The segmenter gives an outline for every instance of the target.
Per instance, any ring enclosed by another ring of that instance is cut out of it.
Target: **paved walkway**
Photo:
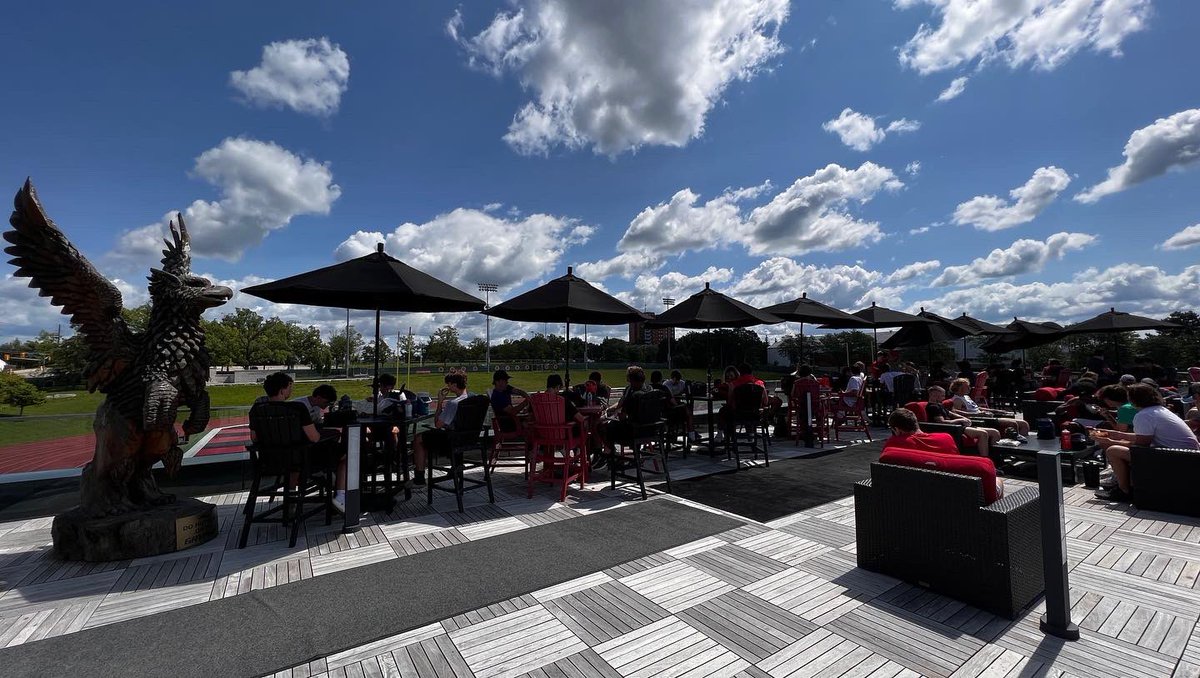
[[[1037,630],[1038,608],[1012,622],[905,583],[856,568],[853,502],[849,497],[764,524],[754,523],[568,582],[282,671],[278,676],[453,676],[457,678],[507,676],[742,676],[1200,676],[1200,520],[1106,505],[1080,487],[1065,490],[1074,618],[1084,631],[1079,643],[1064,643]],[[481,492],[470,493],[470,508],[459,515],[445,496],[430,507],[420,500],[403,503],[391,514],[373,514],[360,532],[348,536],[311,523],[296,549],[289,549],[279,528],[257,528],[247,550],[232,549],[240,520],[240,493],[210,498],[220,504],[221,536],[196,550],[130,562],[89,565],[58,562],[49,552],[49,518],[0,524],[0,645],[14,645],[349,568],[611,508],[632,500],[629,490],[593,485],[558,504],[544,487],[532,501],[524,498],[519,469],[500,469],[496,505],[487,505]],[[722,467],[696,456],[673,465],[673,478],[702,475]],[[808,451],[777,444],[775,451],[800,454]],[[678,501],[664,494],[651,501]]]

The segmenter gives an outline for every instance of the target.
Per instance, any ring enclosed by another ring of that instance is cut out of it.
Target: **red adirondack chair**
[[[543,392],[530,395],[533,417],[533,426],[526,428],[531,450],[527,472],[527,496],[532,499],[534,482],[547,482],[561,485],[560,501],[565,500],[569,483],[577,479],[582,490],[586,481],[588,463],[585,445],[585,437],[581,429],[566,420],[565,402],[562,396],[552,392]]]
[[[819,382],[797,380],[793,386],[788,403],[788,420],[794,439],[794,444],[798,445],[805,432],[810,428],[822,448],[829,437],[828,415],[824,398],[821,392],[821,386]]]
[[[972,399],[981,407],[988,407],[988,392],[986,384],[989,375],[986,371],[982,371],[976,374],[976,378],[971,393]]]
[[[846,392],[842,394],[833,401],[832,414],[832,426],[835,440],[840,440],[840,433],[844,431],[865,432],[868,441],[872,439],[865,410],[866,403],[865,394],[866,381],[864,379],[856,394]],[[845,403],[844,396],[855,396],[855,402],[852,406]]]

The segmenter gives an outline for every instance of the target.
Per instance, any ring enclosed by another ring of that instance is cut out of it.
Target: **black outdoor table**
[[[707,421],[707,435],[699,439],[695,444],[698,446],[707,447],[709,452],[710,456],[717,454],[714,428],[716,422],[716,418],[714,414],[714,402],[725,402],[726,398],[721,398],[713,395],[701,396],[689,395],[687,396],[689,405],[695,414],[694,403],[698,401],[706,403]]]
[[[354,531],[358,526],[362,511],[389,510],[395,505],[395,496],[398,490],[397,481],[393,479],[394,462],[399,461],[398,482],[404,491],[406,501],[411,499],[411,489],[408,485],[409,473],[409,437],[415,434],[419,424],[433,419],[434,415],[429,414],[406,418],[398,418],[387,416],[360,415],[356,421],[346,424],[343,428],[343,439],[347,456],[346,477],[346,503],[344,517],[343,531]],[[363,454],[366,431],[370,426],[385,432],[378,440],[382,441],[382,464],[384,471],[382,478],[375,472],[378,460],[374,459],[375,445],[368,446],[367,455]],[[400,431],[394,445],[391,434],[391,427],[398,427]],[[369,463],[362,463],[365,455]]]
[[[1090,443],[1085,449],[1074,451],[1062,451],[1060,456],[1063,468],[1063,482],[1069,484],[1075,484],[1082,481],[1079,472],[1079,464],[1094,459],[1101,448],[1094,443]],[[1004,455],[1015,457],[1023,461],[1028,461],[1036,463],[1038,452],[1044,450],[1061,450],[1061,442],[1057,436],[1053,439],[1039,439],[1031,435],[1028,443],[1018,447],[1000,447]]]

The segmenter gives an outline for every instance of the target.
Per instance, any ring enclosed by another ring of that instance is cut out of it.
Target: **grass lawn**
[[[25,408],[25,419],[15,419],[18,408],[0,405],[0,445],[51,439],[91,432],[92,420],[91,416],[45,416],[50,415],[92,415],[103,399],[103,394],[83,391],[54,392],[45,404]],[[210,385],[208,389],[212,408],[233,407],[247,407],[264,392],[259,384]],[[530,392],[543,389],[548,371],[513,372],[511,384]],[[444,374],[413,374],[407,388],[415,392],[427,392],[433,395],[442,387]],[[370,394],[370,379],[342,379],[331,381],[340,395],[347,393],[357,400]],[[483,392],[490,387],[490,374],[479,372],[468,373],[468,391]],[[295,384],[293,396],[297,397],[308,394],[319,381],[309,382],[305,381]],[[623,375],[619,369],[606,370],[605,379],[612,385],[623,384]],[[682,369],[685,379],[705,380],[705,369]],[[571,374],[576,383],[586,376],[586,371],[579,369]],[[762,373],[765,378],[777,378],[778,374]],[[403,383],[406,377],[402,374],[397,378]]]

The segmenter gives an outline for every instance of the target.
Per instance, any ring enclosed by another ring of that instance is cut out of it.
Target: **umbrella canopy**
[[[805,323],[831,325],[836,324],[840,327],[871,327],[870,323],[851,314],[809,298],[805,292],[800,298],[766,307],[760,310],[787,321]]]
[[[937,327],[941,330],[935,333],[939,336],[945,335],[949,339],[936,339],[932,341],[946,341],[975,335],[977,333],[953,320],[949,319],[927,311],[922,307],[917,316],[934,321],[935,325],[913,325],[902,329],[897,335],[907,329],[916,329],[924,327]],[[934,332],[930,332],[930,336],[934,336]]]
[[[1002,353],[1015,350],[1031,348],[1054,342],[1064,336],[1061,325],[1051,322],[1040,323],[1029,321],[1025,321],[1014,318],[1013,322],[1008,324],[1007,329],[1011,330],[1011,334],[993,335],[981,345],[981,348],[994,353]]]
[[[955,330],[953,325],[947,325],[939,323],[912,325],[904,327],[880,344],[880,348],[887,349],[925,346],[934,343],[953,341],[965,336],[964,331],[960,329]]]
[[[1124,312],[1117,312],[1113,307],[1110,311],[1102,313],[1090,319],[1068,326],[1061,331],[1065,334],[1092,333],[1110,333],[1141,330],[1153,330],[1180,327],[1176,323],[1139,316]]]
[[[379,243],[376,252],[337,264],[275,281],[245,288],[242,292],[274,302],[324,307],[411,312],[453,312],[482,310],[486,305],[483,301],[408,265],[386,254]]]
[[[622,301],[593,286],[583,279],[573,275],[573,267],[568,267],[567,274],[492,307],[484,311],[485,315],[516,321],[556,323],[580,323],[606,325],[616,325],[647,319],[646,315]]]
[[[902,312],[879,306],[873,301],[871,306],[856,312],[851,315],[867,322],[875,328],[903,327],[913,325],[927,324],[937,322],[928,318]]]
[[[573,267],[569,267],[566,274],[484,311],[486,315],[517,321],[566,323],[567,352],[564,382],[570,386],[570,326],[572,322],[588,324],[614,325],[646,320],[647,316],[631,306],[593,286],[584,280],[573,275]]]
[[[711,289],[709,283],[705,283],[705,289],[695,294],[647,322],[647,326],[672,327],[680,327],[696,329],[729,328],[739,328],[783,322],[782,318],[758,309]]]
[[[1013,334],[1014,330],[971,317],[964,313],[960,316],[950,321],[970,331],[974,335],[984,334],[987,335],[996,335]]]
[[[274,302],[315,306],[365,310],[375,310],[375,346],[374,377],[379,377],[380,315],[381,310],[409,312],[454,312],[483,310],[485,302],[385,254],[381,242],[376,252],[337,264],[272,282],[244,288],[242,292]]]

